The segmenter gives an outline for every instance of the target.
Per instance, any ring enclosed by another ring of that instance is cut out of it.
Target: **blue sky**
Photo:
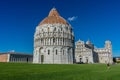
[[[0,0],[0,52],[5,52],[9,51],[14,50],[17,52],[33,53],[33,37],[35,30],[36,27],[40,22],[42,20],[46,17],[51,9],[55,6],[62,17],[64,17],[72,26],[74,31],[75,37],[75,41],[77,41],[79,39],[86,41],[89,39],[90,39],[92,43],[99,48],[102,47],[104,47],[104,41],[107,40],[111,40],[113,49],[113,56],[120,56],[120,46],[119,48],[120,42],[120,1],[118,0],[63,0],[65,1],[61,0]],[[68,17],[70,20],[72,16],[73,17],[75,18],[71,21],[68,20]]]

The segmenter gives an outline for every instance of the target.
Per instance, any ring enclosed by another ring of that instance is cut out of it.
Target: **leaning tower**
[[[34,52],[33,63],[48,64],[71,64],[73,63],[73,59],[74,49],[73,51],[74,43],[74,36],[71,25],[63,18],[59,15],[58,11],[54,8],[49,12],[49,15],[44,19],[40,22],[36,28],[36,30],[34,36]]]
[[[108,56],[108,63],[112,63],[113,62],[112,53],[112,46],[111,41],[107,40],[106,42],[105,40],[105,49],[107,50]]]

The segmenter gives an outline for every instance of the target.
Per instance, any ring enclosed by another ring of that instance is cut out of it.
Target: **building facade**
[[[75,50],[75,57],[76,63],[112,63],[113,62],[112,53],[112,45],[110,41],[105,41],[105,45],[104,48],[98,48],[94,47],[94,45],[88,40],[85,44],[85,42],[80,40],[78,41],[77,41],[75,45],[76,45]]]
[[[48,64],[71,64],[73,63],[73,59],[74,49],[73,51],[74,45],[74,36],[71,25],[63,18],[59,15],[58,11],[54,8],[49,12],[49,14],[46,18],[42,20],[38,26],[37,25],[36,30],[34,36],[34,50],[33,63]]]
[[[0,62],[26,62],[24,63],[29,62],[31,63],[33,60],[33,55],[31,54],[18,53],[14,52],[7,52],[5,53],[0,53]]]
[[[114,57],[113,60],[114,63],[120,63],[120,57]]]

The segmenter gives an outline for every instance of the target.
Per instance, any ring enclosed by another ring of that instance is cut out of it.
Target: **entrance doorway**
[[[43,64],[44,60],[44,55],[41,55],[41,64]]]
[[[86,63],[88,63],[88,57],[86,57]]]
[[[82,58],[80,58],[80,64],[82,62]]]

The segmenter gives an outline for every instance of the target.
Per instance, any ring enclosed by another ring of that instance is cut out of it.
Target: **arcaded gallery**
[[[12,52],[8,52],[4,53],[0,53],[0,62],[28,62],[32,63],[33,59],[33,55],[31,54],[20,53]]]

